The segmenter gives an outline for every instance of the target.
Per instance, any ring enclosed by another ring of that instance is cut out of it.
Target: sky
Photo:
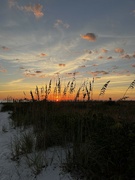
[[[61,80],[61,86],[64,88],[69,81],[71,82],[74,77],[76,82],[76,93],[78,88],[85,82],[92,81],[94,77],[93,92],[93,99],[97,100],[101,89],[106,82],[110,81],[105,93],[100,99],[108,99],[110,96],[113,100],[117,100],[122,97],[128,87],[135,78],[135,0],[61,0],[0,0],[0,100],[8,97],[19,98],[30,97],[30,91],[34,91],[37,85],[39,89],[47,85],[51,79],[52,81],[52,88],[54,87],[59,77]],[[132,100],[135,100],[135,89],[129,89],[126,95]]]

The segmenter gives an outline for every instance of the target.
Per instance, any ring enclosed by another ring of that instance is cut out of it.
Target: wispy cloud
[[[5,46],[2,46],[2,49],[6,51],[10,49],[9,48]]]
[[[8,0],[8,4],[10,8],[11,8],[16,5],[17,1],[16,3],[16,0]]]
[[[85,35],[81,35],[80,34],[81,38],[85,39],[89,41],[96,41],[97,38],[95,34],[93,33],[86,33]]]
[[[35,16],[37,18],[39,18],[43,16],[44,14],[42,11],[43,6],[39,4],[34,4],[36,5],[31,5],[23,6],[19,7],[20,9],[28,12],[32,12]]]
[[[87,72],[93,76],[103,75],[110,74],[108,73],[110,72],[106,71],[100,70],[102,71],[95,71]]]
[[[31,5],[20,6],[16,0],[8,0],[8,3],[10,8],[14,7],[22,11],[31,12],[35,15],[36,18],[40,18],[44,15],[43,10],[42,12],[43,6],[40,4],[35,4],[33,5],[29,4]]]
[[[22,78],[20,79],[14,80],[9,82],[10,85],[19,83],[23,81],[25,79]]]
[[[0,72],[4,72],[3,73],[7,72],[7,71],[4,67],[0,65]]]
[[[59,19],[58,18],[54,24],[55,29],[56,28],[60,26],[64,27],[64,28],[68,29],[70,26],[69,24],[63,22],[63,21]]]

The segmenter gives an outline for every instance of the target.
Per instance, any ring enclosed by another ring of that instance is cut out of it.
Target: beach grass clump
[[[87,115],[87,121],[84,121],[85,117],[82,119],[83,123],[79,127],[79,123],[77,128],[79,133],[75,136],[75,140],[73,143],[73,147],[72,156],[70,156],[69,161],[67,159],[68,171],[70,169],[73,174],[78,174],[82,177],[86,179],[92,178],[93,179],[125,179],[123,178],[130,179],[135,176],[135,162],[133,162],[135,159],[135,124],[130,122],[116,122],[110,117],[106,117],[102,115],[96,115],[90,118]]]
[[[35,152],[31,154],[27,154],[26,157],[26,162],[27,164],[30,168],[32,172],[35,176],[35,177],[39,174],[40,174],[44,167],[45,169],[48,165],[48,162],[44,154],[45,153],[38,151],[40,152]]]

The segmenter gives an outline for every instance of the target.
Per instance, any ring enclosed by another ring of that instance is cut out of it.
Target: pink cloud
[[[132,67],[135,67],[135,64],[132,64]]]
[[[92,42],[96,41],[96,35],[93,33],[86,33],[85,35],[81,35],[81,38],[85,39],[89,41],[94,41]]]
[[[40,57],[44,57],[48,55],[44,53],[42,53],[41,52]]]
[[[112,56],[110,56],[106,59],[110,60],[113,59]]]
[[[101,52],[106,53],[109,51],[106,49],[101,49]]]
[[[28,12],[33,12],[33,13],[37,19],[38,18],[39,18],[43,16],[44,14],[42,11],[43,6],[39,4],[34,4],[36,5],[31,6],[33,5],[22,6],[21,9]]]
[[[67,65],[65,64],[59,64],[60,67],[65,67]]]
[[[96,76],[100,74],[103,75],[109,74],[109,72],[105,71],[101,70],[103,71],[99,71],[89,72],[89,74],[91,74],[92,76]]]
[[[116,48],[114,51],[117,53],[124,53],[124,49],[120,48]]]
[[[99,56],[98,59],[103,59],[103,56]]]

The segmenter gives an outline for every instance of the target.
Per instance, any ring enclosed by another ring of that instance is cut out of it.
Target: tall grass
[[[99,99],[101,95],[104,95],[109,83],[111,82],[109,81],[107,81],[103,86],[100,91],[99,95]]]
[[[121,100],[126,99],[126,95],[129,89],[133,89],[135,85],[135,80],[133,81],[132,81],[128,88],[126,90],[122,98],[123,99]]]
[[[33,128],[33,136],[35,140],[34,148],[35,152],[44,151],[49,147],[60,146],[65,147],[70,146],[66,152],[66,161],[62,166],[65,171],[69,171],[76,177],[82,177],[82,179],[99,179],[132,179],[135,175],[135,124],[134,120],[135,114],[134,110],[135,106],[134,102],[118,102],[110,106],[110,104],[103,102],[64,102],[54,103],[56,102],[38,101],[40,102],[33,101],[35,102],[21,103],[15,103],[14,105],[12,118],[15,125],[27,127],[30,124]],[[19,158],[22,153],[30,152],[33,146],[31,142],[29,134],[23,135],[21,139],[16,140],[13,144],[15,155],[15,159]],[[37,174],[38,172],[38,162],[37,164]],[[127,112],[128,105],[130,107]],[[28,151],[24,151],[24,149],[28,149]]]

